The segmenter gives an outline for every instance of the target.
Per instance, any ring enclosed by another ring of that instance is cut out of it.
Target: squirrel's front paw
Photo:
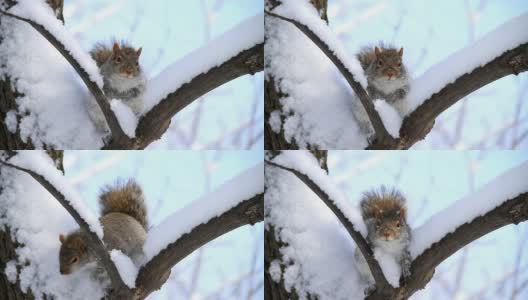
[[[406,267],[408,268],[403,267],[402,270],[402,275],[400,279],[400,286],[405,285],[411,274],[410,269],[410,268]]]
[[[402,276],[405,277],[405,278],[410,276],[411,275],[410,268],[406,267],[408,268],[403,268],[402,271]]]
[[[397,96],[398,99],[401,99],[405,98],[405,97],[407,93],[407,91],[403,89],[400,89],[395,92]]]

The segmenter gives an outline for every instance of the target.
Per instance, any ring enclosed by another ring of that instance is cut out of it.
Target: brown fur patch
[[[99,197],[99,200],[101,208],[101,216],[111,213],[117,212],[126,214],[136,219],[147,231],[148,227],[146,206],[145,204],[143,192],[140,185],[131,179],[126,182],[117,182],[116,184],[107,186],[103,188]]]
[[[405,218],[406,213],[405,200],[402,194],[395,189],[388,189],[383,186],[381,188],[364,193],[361,202],[361,206],[362,214],[364,219],[373,218],[379,218],[384,215],[388,215],[392,214],[400,216],[400,218]]]

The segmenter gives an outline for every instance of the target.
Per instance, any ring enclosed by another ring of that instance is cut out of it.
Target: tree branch
[[[517,224],[528,220],[528,191],[509,200],[487,213],[474,219],[473,221],[460,226],[453,232],[449,233],[425,251],[414,260],[411,267],[411,276],[408,281],[408,284],[400,288],[402,293],[409,297],[418,290],[424,288],[426,284],[430,281],[436,267],[446,259],[473,241],[504,226],[511,224]]]
[[[493,60],[467,74],[461,75],[454,83],[449,84],[426,100],[416,109],[405,118],[400,129],[400,138],[394,139],[387,132],[379,116],[366,92],[329,48],[321,39],[306,26],[296,21],[270,12],[265,13],[291,23],[304,33],[308,38],[314,42],[336,66],[360,99],[375,130],[378,139],[366,148],[371,150],[386,149],[407,149],[426,136],[432,128],[435,120],[439,115],[464,97],[490,83],[508,75],[521,73],[528,70],[528,43],[523,44],[511,50],[505,52]]]
[[[128,291],[129,289],[122,280],[120,275],[116,267],[111,259],[102,242],[97,235],[97,234],[90,230],[89,225],[71,205],[66,199],[64,195],[51,183],[43,176],[31,170],[0,160],[0,163],[28,174],[41,184],[41,186],[49,192],[68,212],[74,219],[80,227],[86,234],[87,238],[86,242],[90,248],[94,250],[96,254],[100,259],[111,281],[113,290]]]
[[[96,100],[104,115],[111,132],[112,140],[102,149],[143,149],[155,140],[159,139],[168,128],[172,117],[188,105],[217,87],[246,74],[253,74],[263,70],[264,51],[263,42],[240,52],[228,60],[204,73],[197,76],[170,94],[142,117],[139,121],[136,130],[136,138],[129,138],[121,128],[117,119],[110,107],[110,103],[102,91],[95,82],[91,81],[88,74],[68,51],[63,44],[41,25],[31,20],[0,10],[0,12],[6,15],[28,23],[53,45],[77,72]]]
[[[517,75],[528,70],[528,43],[524,43],[513,49],[505,52],[491,61],[467,74],[462,75],[453,82],[449,84],[426,100],[417,108],[404,119],[400,131],[400,139],[388,148],[392,149],[407,149],[420,140],[430,131],[435,120],[440,114],[466,96],[486,85],[503,77],[513,74]]]
[[[263,70],[264,52],[263,42],[248,49],[242,51],[220,65],[211,69],[205,73],[200,74],[187,83],[182,86],[162,100],[140,119],[136,131],[136,139],[117,141],[112,143],[105,148],[107,149],[142,149],[161,137],[161,136],[167,129],[173,116],[190,104],[204,95],[222,85],[241,76],[258,72]]]
[[[338,57],[334,53],[327,44],[308,27],[300,22],[266,11],[266,14],[288,22],[294,25],[308,37],[332,62],[337,68],[357,95],[360,100],[375,131],[377,139],[376,140],[376,144],[382,144],[382,145],[394,143],[394,139],[388,132],[383,124],[381,118],[375,108],[371,98],[361,84],[354,79],[353,75]]]
[[[54,36],[43,26],[31,20],[0,10],[1,13],[27,23],[40,33],[44,38],[50,42],[69,63],[75,70],[87,87],[88,89],[94,97],[100,108],[111,131],[113,142],[123,143],[129,139],[120,126],[117,118],[111,109],[109,102],[103,92],[96,83],[91,80],[88,74],[75,58],[70,53],[60,41]]]
[[[266,160],[266,163],[292,173],[309,187],[335,214],[357,244],[365,258],[376,281],[376,290],[369,294],[366,299],[373,300],[398,299],[407,299],[418,290],[424,288],[432,278],[436,267],[446,259],[471,242],[478,239],[488,233],[510,224],[517,224],[528,220],[528,192],[523,193],[503,203],[487,213],[467,223],[460,226],[452,232],[447,234],[439,241],[433,244],[413,261],[411,267],[411,276],[400,283],[400,288],[394,288],[385,281],[385,285],[379,285],[378,278],[385,279],[377,261],[373,258],[371,250],[359,232],[355,231],[352,224],[335,205],[326,193],[314,182],[307,176],[298,171]],[[370,262],[367,256],[370,253]],[[375,271],[377,265],[378,271]]]
[[[138,293],[143,298],[147,296],[155,290],[159,289],[163,283],[159,279],[169,272],[172,267],[197,249],[220,236],[246,224],[253,224],[263,221],[264,217],[264,201],[263,192],[253,197],[240,203],[222,214],[209,220],[207,223],[201,224],[196,227],[190,232],[181,236],[179,239],[170,244],[163,250],[148,262],[140,269],[136,282]]]
[[[385,277],[378,262],[374,258],[372,250],[363,237],[354,227],[354,226],[335,204],[331,198],[313,181],[306,175],[298,171],[275,163],[270,161],[266,161],[267,164],[289,172],[296,176],[300,180],[318,196],[336,216],[341,223],[355,242],[363,255],[376,282],[376,288],[382,290],[389,288],[391,288]]]

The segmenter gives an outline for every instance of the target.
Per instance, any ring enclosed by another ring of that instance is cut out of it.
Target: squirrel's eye
[[[399,221],[396,225],[399,229],[401,225]]]
[[[383,61],[379,60],[378,62],[378,66],[382,66],[383,65]]]
[[[117,56],[115,60],[117,63],[121,63],[122,58],[119,56]]]
[[[77,263],[79,259],[77,258],[79,257],[73,257],[70,262],[72,264],[73,264]]]
[[[398,63],[398,67],[401,67],[401,63]]]

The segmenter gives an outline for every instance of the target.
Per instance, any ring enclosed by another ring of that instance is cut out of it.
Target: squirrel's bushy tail
[[[115,213],[117,212],[126,214],[137,220],[146,230],[148,229],[147,212],[144,196],[142,189],[138,183],[131,179],[127,181],[119,181],[113,185],[109,185],[103,188],[99,196],[99,201],[101,209],[101,216],[111,213]]]

